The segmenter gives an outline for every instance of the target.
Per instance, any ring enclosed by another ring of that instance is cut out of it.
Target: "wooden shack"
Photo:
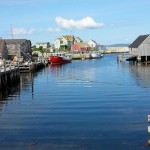
[[[5,39],[6,45],[7,45],[8,53],[8,58],[11,59],[12,59],[16,56],[18,58],[25,60],[31,60],[32,51],[31,48],[31,42],[30,40],[22,39]]]
[[[0,59],[8,59],[8,50],[6,44],[6,42],[4,40],[0,39]]]
[[[140,62],[145,62],[150,61],[150,34],[146,34],[148,35],[141,35],[130,45],[129,46],[129,52],[130,56],[134,57],[134,56],[138,58],[138,60],[142,61]]]

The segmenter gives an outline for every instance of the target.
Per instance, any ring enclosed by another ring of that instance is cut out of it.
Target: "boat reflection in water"
[[[65,64],[50,64],[49,66],[52,68],[58,68],[62,66],[63,65]]]
[[[50,64],[49,67],[51,72],[55,72],[55,73],[63,69],[61,68],[66,64]]]
[[[96,68],[94,66],[92,67],[87,67],[89,62],[91,62],[90,60],[86,60],[82,65],[81,61],[77,61],[72,64],[69,63],[65,64],[52,64],[48,65],[50,66],[50,71],[53,72],[53,75],[57,77],[57,81],[58,80],[60,79],[68,82],[70,81],[71,83],[73,79],[74,83],[77,82],[81,82],[79,83],[86,82],[90,82],[95,80],[97,72]],[[97,62],[93,62],[93,64],[95,63]],[[85,65],[87,62],[87,66]],[[71,66],[71,67],[68,66],[72,65]],[[55,75],[54,74],[55,72]]]

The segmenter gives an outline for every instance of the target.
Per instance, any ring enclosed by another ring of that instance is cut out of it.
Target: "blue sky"
[[[1,20],[0,27],[0,37],[4,39],[11,39],[13,34],[13,38],[25,38],[31,40],[33,45],[37,42],[49,42],[53,45],[54,40],[59,37],[63,35],[71,35],[78,36],[85,42],[91,39],[97,41],[97,43],[105,45],[111,44],[124,43],[132,43],[139,35],[148,34],[150,33],[150,21],[149,17],[150,11],[150,0],[123,0],[125,1],[117,0],[54,0],[5,0],[0,2],[0,16]]]

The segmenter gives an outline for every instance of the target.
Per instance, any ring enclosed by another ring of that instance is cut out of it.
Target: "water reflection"
[[[121,71],[126,72],[126,70],[129,70],[129,74],[130,72],[133,77],[133,79],[135,79],[138,85],[140,85],[145,86],[149,88],[150,86],[150,78],[149,80],[150,74],[150,65],[148,65],[140,63],[135,63],[123,62],[119,62],[118,65]]]
[[[6,87],[8,88],[2,89],[0,91],[0,112],[3,108],[4,110],[4,106],[7,105],[8,101],[10,102],[8,103],[12,103],[15,97],[16,98],[20,93],[20,84],[18,83],[12,86],[7,87],[9,86]]]
[[[63,70],[63,68],[65,64],[64,65],[60,64],[51,64],[49,65],[50,71],[54,74],[58,74],[58,73],[62,68]]]
[[[35,78],[36,74],[30,73],[24,73],[20,75],[20,82],[15,83],[17,84],[7,86],[6,88],[2,88],[0,91],[0,109],[1,111],[3,106],[8,104],[9,102],[10,104],[13,103],[13,100],[16,104],[16,101],[19,105],[20,101],[20,93],[23,91],[29,91],[30,88],[32,92],[32,96],[34,92],[34,85],[33,87],[34,80],[34,76]]]
[[[95,66],[96,65],[98,65],[99,61],[97,60],[92,60],[94,61],[89,60],[85,60],[84,63],[81,63],[81,61],[76,61],[70,64],[60,65],[50,65],[50,71],[55,78],[56,80],[57,78],[58,83],[70,83],[68,82],[73,83],[71,82],[76,83],[80,82],[80,85],[83,81],[84,83],[87,82],[94,82],[92,81],[96,80],[96,75],[98,72],[98,71]],[[93,64],[94,65],[89,65],[89,64]]]
[[[8,95],[12,95],[18,91],[19,91],[20,87],[19,88],[19,83],[14,84],[16,85],[11,86],[9,85],[8,87],[8,84],[6,88],[2,88],[0,91],[0,101],[3,101]]]
[[[37,74],[29,73],[23,73],[22,75],[21,73],[20,80],[20,88],[24,90],[28,89],[29,87],[29,85],[33,85],[33,79],[36,75]]]
[[[129,70],[138,80],[136,81],[140,82],[138,83],[147,87],[150,87],[150,66],[147,66],[140,63],[136,64],[138,65],[129,64]]]
[[[133,72],[131,67],[129,73],[128,63],[121,66],[118,66],[114,55],[108,55],[107,57],[101,60],[81,61],[76,61],[69,64],[58,66],[50,66],[35,74],[21,74],[21,81],[19,85],[20,93],[14,99],[11,104],[2,106],[3,111],[0,112],[1,121],[0,128],[0,145],[1,149],[17,149],[21,150],[28,149],[69,149],[73,150],[78,149],[88,149],[86,150],[96,149],[109,150],[107,149],[124,150],[142,149],[146,150],[145,146],[145,142],[147,138],[147,132],[145,115],[149,111],[150,101],[148,101],[149,95],[146,89],[137,85],[135,81],[136,80],[134,70]]]

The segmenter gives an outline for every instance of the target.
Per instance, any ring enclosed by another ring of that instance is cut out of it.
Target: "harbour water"
[[[150,134],[147,130],[149,124],[147,121],[147,117],[150,112],[150,66],[133,65],[126,62],[117,63],[117,54],[105,54],[103,59],[83,60],[75,60],[71,63],[60,66],[49,66],[34,74],[25,73],[21,75],[21,82],[12,88],[7,87],[7,90],[1,91],[0,96],[0,150],[82,150],[148,150],[147,141],[150,137]]]

